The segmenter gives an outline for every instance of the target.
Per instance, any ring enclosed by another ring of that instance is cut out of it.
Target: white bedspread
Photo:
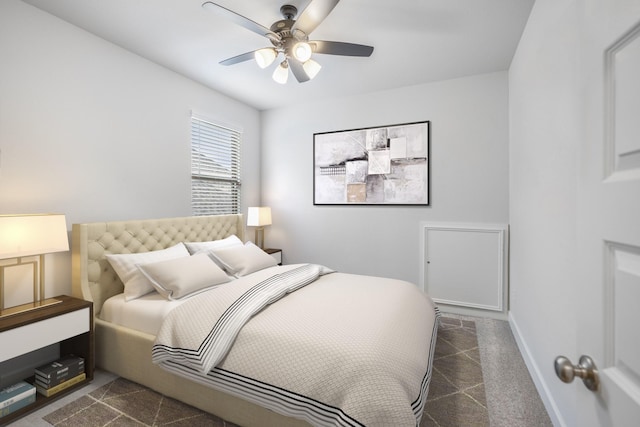
[[[168,314],[154,345],[154,360],[166,369],[197,381],[239,396],[285,415],[303,419],[315,425],[415,426],[419,424],[428,391],[436,336],[438,312],[431,300],[415,286],[404,281],[339,273],[324,274],[292,293],[283,292],[282,284],[272,285],[277,289],[259,300],[269,300],[276,294],[284,297],[264,308],[259,304],[241,304],[238,300],[253,300],[256,292],[272,292],[265,284],[276,273],[291,272],[286,277],[307,265],[289,265],[263,270],[192,298]],[[239,332],[230,332],[232,336],[218,333],[230,323],[234,324],[240,318],[249,319]],[[225,343],[234,343],[228,353],[211,356],[220,346],[225,348]],[[286,284],[295,288],[300,284]],[[210,342],[216,335],[218,342]],[[258,310],[247,315],[247,310]]]

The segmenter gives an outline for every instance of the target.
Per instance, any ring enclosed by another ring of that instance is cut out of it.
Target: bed
[[[417,425],[421,418],[429,386],[439,313],[431,299],[411,284],[402,281],[334,272],[330,267],[311,264],[271,265],[243,274],[229,269],[229,259],[213,258],[230,279],[210,290],[190,293],[182,288],[161,288],[127,301],[125,286],[112,261],[122,255],[169,252],[185,243],[214,244],[233,239],[244,242],[244,223],[242,214],[74,224],[72,230],[72,295],[94,302],[96,366],[242,426],[365,425]],[[147,279],[159,271],[165,274],[173,261],[139,264]],[[206,262],[192,252],[180,262]],[[191,323],[179,317],[202,309]],[[246,302],[237,310],[239,300],[245,301],[253,294],[250,313]],[[230,321],[226,317],[230,311],[241,313]],[[136,306],[146,307],[147,314],[138,314]],[[214,328],[203,320],[211,316]],[[220,334],[220,341],[210,341],[216,334]],[[199,353],[205,346],[210,353]]]

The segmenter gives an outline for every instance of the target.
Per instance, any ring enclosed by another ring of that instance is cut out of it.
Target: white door
[[[592,357],[599,371],[599,391],[592,392],[577,381],[577,415],[580,426],[640,426],[640,0],[578,0],[582,5],[582,46],[581,57],[582,65],[581,90],[584,94],[584,142],[580,144],[578,188],[577,256],[578,284],[574,302],[579,308],[577,349],[584,354]]]

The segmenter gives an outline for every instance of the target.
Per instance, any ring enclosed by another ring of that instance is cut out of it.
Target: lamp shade
[[[304,62],[310,59],[312,54],[312,50],[309,44],[305,42],[298,42],[293,48],[293,55],[299,62]]]
[[[306,73],[310,79],[312,79],[317,75],[321,68],[321,65],[312,59],[308,59],[303,65],[303,68]]]
[[[288,79],[288,62],[284,61],[280,63],[280,64],[274,71],[272,75],[273,80],[280,84],[286,84],[286,83]]]
[[[257,226],[259,227],[272,224],[271,213],[270,207],[248,207],[247,224],[249,226]]]
[[[0,259],[14,258],[44,254],[69,250],[67,231],[65,216],[61,214],[28,214],[26,215],[0,215]]]
[[[272,48],[265,48],[257,50],[254,54],[255,60],[259,67],[264,69],[274,62],[276,58],[277,54],[276,50]]]

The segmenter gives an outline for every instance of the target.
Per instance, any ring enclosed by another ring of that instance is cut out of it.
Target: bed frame
[[[164,249],[183,241],[208,241],[221,239],[234,234],[244,241],[244,226],[243,215],[228,215],[189,217],[76,224],[72,225],[72,292],[74,296],[94,302],[95,340],[95,359],[97,367],[148,387],[158,392],[242,426],[286,427],[309,426],[306,422],[281,415],[232,395],[203,386],[163,370],[151,362],[151,353],[155,336],[103,321],[99,317],[104,302],[110,297],[123,292],[123,284],[106,259],[104,254],[136,253]]]

